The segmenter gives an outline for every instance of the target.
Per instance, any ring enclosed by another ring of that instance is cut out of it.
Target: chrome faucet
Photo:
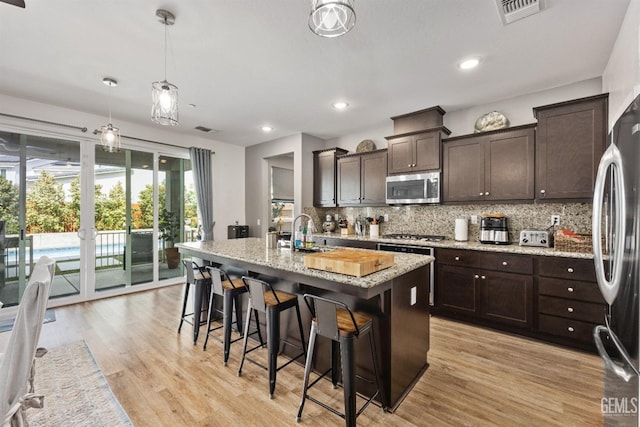
[[[291,228],[291,232],[290,245],[291,249],[294,249],[294,240],[295,232],[296,228],[295,227],[296,221],[302,217],[306,217],[308,220],[308,227],[310,231],[310,232],[314,232],[314,226],[312,218],[307,214],[302,213],[295,217],[292,223]]]

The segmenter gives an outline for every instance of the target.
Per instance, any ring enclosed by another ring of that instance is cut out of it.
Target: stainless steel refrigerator
[[[609,307],[603,323],[594,329],[595,344],[604,362],[604,395],[601,402],[601,408],[607,426],[638,426],[639,396],[639,321],[640,239],[640,120],[640,97],[638,97],[618,119],[609,134],[609,145],[600,162],[595,186],[592,218],[594,259],[598,285]]]

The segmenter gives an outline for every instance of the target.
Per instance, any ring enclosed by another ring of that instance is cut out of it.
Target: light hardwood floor
[[[211,339],[206,352],[202,350],[202,335],[196,347],[192,343],[189,324],[184,326],[182,335],[176,332],[182,297],[182,285],[125,296],[56,308],[56,322],[43,325],[41,344],[50,348],[82,339],[87,342],[115,394],[136,426],[219,426],[344,425],[341,419],[311,402],[306,403],[302,421],[298,425],[295,420],[302,385],[303,367],[293,363],[279,372],[275,398],[269,400],[266,372],[252,364],[245,364],[242,377],[236,376],[239,359],[240,343],[233,344],[228,368],[223,366],[221,344]],[[377,407],[371,405],[358,419],[358,425],[413,426],[525,426],[597,426],[603,424],[600,408],[602,392],[602,363],[597,356],[433,317],[431,325],[431,349],[428,356],[430,367],[394,414],[384,413]],[[322,382],[313,391],[329,401],[341,402],[341,392]],[[4,348],[10,334],[4,332],[0,337],[0,349]]]

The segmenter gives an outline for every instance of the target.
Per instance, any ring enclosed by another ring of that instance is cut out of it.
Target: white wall
[[[216,223],[214,234],[215,238],[226,237],[226,224],[232,224],[236,219],[243,223],[245,219],[245,207],[244,203],[245,181],[244,148],[195,136],[186,136],[171,131],[164,127],[154,125],[150,122],[148,126],[118,120],[114,120],[114,125],[120,128],[122,135],[170,144],[187,148],[192,146],[210,149],[216,153],[213,157],[213,189],[214,219]],[[106,123],[106,118],[87,113],[0,94],[0,113],[89,128],[87,132],[83,133],[77,130],[25,120],[0,116],[0,130],[38,135],[44,135],[78,141],[97,142],[99,137],[91,133]],[[169,154],[164,146],[123,138],[123,146],[135,149],[148,149]]]
[[[626,108],[640,93],[640,0],[630,0],[629,6],[607,65],[603,74],[603,92],[609,92],[609,126],[611,127]]]
[[[463,135],[473,133],[475,123],[478,117],[493,110],[501,111],[510,121],[510,126],[514,126],[535,123],[533,108],[568,100],[595,95],[602,93],[602,82],[600,78],[595,78],[576,83],[530,94],[523,95],[457,111],[446,112],[442,123],[451,131],[451,136]],[[359,142],[365,139],[372,139],[378,149],[388,147],[385,137],[393,135],[393,122],[390,118],[387,123],[374,128],[344,136],[327,140],[325,144],[325,148],[339,147],[354,152]],[[425,105],[425,109],[433,106]],[[631,0],[635,2],[640,0]]]
[[[288,153],[293,153],[294,179],[294,216],[302,212],[303,206],[312,206],[313,188],[313,150],[321,150],[324,146],[324,140],[304,134],[295,134],[285,137],[247,147],[245,159],[246,171],[246,212],[247,224],[250,228],[250,235],[256,237],[264,236],[269,226],[270,211],[268,182],[269,164],[268,159]]]

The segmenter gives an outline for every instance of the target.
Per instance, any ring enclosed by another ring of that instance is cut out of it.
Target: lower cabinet
[[[532,262],[530,256],[526,256],[462,250],[436,249],[437,268],[436,295],[436,309],[468,317],[482,319],[492,322],[524,328],[531,328],[533,324],[533,296]]]
[[[599,291],[595,277],[595,268],[592,260],[581,259],[545,257],[537,257],[538,283],[538,332],[557,338],[561,337],[570,341],[585,345],[590,348],[594,348],[592,333],[594,327],[598,324],[603,324],[607,308],[606,304]]]
[[[436,249],[436,275],[435,290],[436,294],[434,314],[448,316],[573,347],[595,351],[592,336],[593,327],[603,323],[607,308],[596,283],[593,260],[586,259],[508,254],[470,250]]]

